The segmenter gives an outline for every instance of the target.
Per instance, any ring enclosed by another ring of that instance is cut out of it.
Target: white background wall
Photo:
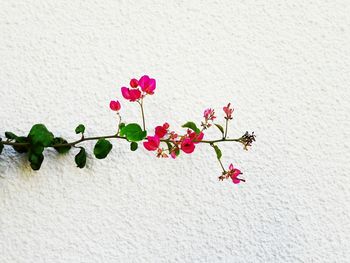
[[[99,162],[90,156],[87,169],[75,169],[74,152],[60,157],[52,151],[46,152],[46,159],[39,173],[31,171],[24,158],[7,149],[0,159],[0,222],[0,262],[350,262],[349,126],[350,94],[350,1],[53,1],[8,1],[0,1],[0,133],[10,130],[25,134],[34,123],[44,122],[55,134],[75,140],[74,128],[81,122],[86,124],[88,136],[115,132],[115,117],[108,107],[109,100],[120,95],[119,87],[128,83],[129,79],[146,73],[156,78],[158,86],[155,95],[146,101],[146,114],[149,127],[168,121],[176,128],[188,120],[200,121],[203,109],[214,106],[221,115],[221,107],[230,101],[236,108],[230,136],[237,137],[247,130],[257,132],[257,142],[247,153],[237,144],[223,144],[225,166],[232,162],[243,170],[247,183],[237,186],[228,181],[218,182],[220,170],[211,148],[203,145],[191,156],[184,156],[177,160],[158,160],[143,148],[133,154],[125,142],[114,141],[114,152],[106,159]],[[123,101],[123,118],[130,122],[140,120],[138,107]],[[215,139],[218,135],[214,131],[207,136]]]

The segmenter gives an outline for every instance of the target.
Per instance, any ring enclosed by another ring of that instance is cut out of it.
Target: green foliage
[[[103,138],[104,139],[99,139],[96,144],[94,148],[94,154],[97,159],[102,159],[106,158],[109,153],[110,152],[112,148],[112,144],[107,140]]]
[[[138,144],[135,142],[131,142],[130,147],[131,151],[136,151],[138,148]]]
[[[188,128],[192,130],[198,134],[200,133],[200,129],[198,128],[194,122],[188,122],[183,125],[181,126],[184,128]]]
[[[122,129],[127,125],[125,123],[120,123],[119,126],[120,131]]]
[[[37,170],[39,170],[44,159],[43,153],[42,153],[44,149],[43,146],[38,146],[31,148],[28,155],[28,160],[30,163],[31,168],[36,171]]]
[[[180,149],[177,147],[174,148],[170,142],[166,142],[168,149],[170,155],[173,149],[175,151],[175,155],[178,156],[179,156],[180,152]]]
[[[10,140],[15,140],[17,137],[18,136],[11,132],[5,132],[5,137]]]
[[[84,134],[85,130],[85,126],[83,124],[79,124],[76,128],[75,130],[76,134],[80,134],[78,133]]]
[[[77,166],[77,167],[82,168],[84,168],[86,164],[87,155],[86,154],[85,148],[81,147],[80,146],[80,150],[79,152],[75,157],[75,162]]]
[[[28,152],[29,148],[27,145],[14,145],[13,147],[16,152],[20,153],[24,153]],[[28,138],[23,136],[20,136],[16,138],[15,142],[18,143],[28,143]]]
[[[217,159],[220,160],[222,156],[222,153],[220,149],[217,145],[213,145],[215,151],[217,156]]]
[[[221,132],[224,137],[224,129],[221,125],[217,124],[214,124]]]
[[[135,142],[141,141],[142,140],[147,136],[147,132],[142,130],[142,129],[139,124],[136,123],[132,123],[125,126],[121,126],[123,127],[120,129],[120,135],[126,137],[128,141]]]
[[[35,144],[41,145],[45,147],[47,147],[51,146],[54,138],[54,135],[42,124],[35,124],[31,129],[28,136],[29,140],[32,145],[37,145]]]
[[[53,146],[56,151],[61,154],[68,153],[71,148],[71,146],[65,146],[55,147],[55,145],[62,144],[66,144],[68,143],[67,140],[64,139],[60,137],[55,137],[53,141]]]
[[[0,155],[2,153],[4,146],[1,142],[2,140],[2,138],[0,138]]]

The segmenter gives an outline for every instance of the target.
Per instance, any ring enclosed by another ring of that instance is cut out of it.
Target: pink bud
[[[118,100],[116,101],[110,101],[110,109],[114,111],[119,111],[121,109],[121,105],[119,101]]]
[[[132,88],[137,88],[138,86],[138,80],[134,78],[132,80],[131,78],[130,85]]]

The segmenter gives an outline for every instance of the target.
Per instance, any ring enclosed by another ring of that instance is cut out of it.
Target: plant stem
[[[226,173],[226,171],[220,159],[217,158],[218,161],[223,171],[223,173]]]
[[[228,119],[226,119],[226,125],[225,130],[224,139],[226,139],[228,131]]]
[[[89,141],[103,139],[103,138],[108,139],[118,139],[127,140],[127,138],[122,136],[117,135],[119,134],[115,134],[113,135],[99,136],[89,137],[85,137],[75,141],[67,143],[57,144],[50,146],[51,147],[56,147],[54,148],[61,147],[74,146],[85,141]],[[203,143],[210,144],[222,142],[240,142],[240,139],[226,139],[220,138],[222,139],[212,140],[206,140],[198,141],[198,143]],[[0,144],[11,146],[28,146],[31,144],[29,143],[19,143],[8,141],[0,141]],[[170,139],[162,139],[161,142],[171,142]]]
[[[145,125],[145,120],[144,111],[143,104],[143,100],[142,98],[141,102],[139,102],[141,109],[142,116],[143,126],[143,130],[145,131],[146,130]]]

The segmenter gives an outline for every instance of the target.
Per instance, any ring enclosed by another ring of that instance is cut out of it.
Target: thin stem
[[[56,147],[54,148],[61,147],[74,146],[85,141],[89,141],[103,139],[103,138],[108,139],[118,139],[127,140],[127,138],[123,136],[119,136],[118,134],[113,134],[115,135],[98,136],[90,137],[85,137],[75,141],[67,143],[57,144],[50,146],[51,147]],[[226,139],[220,138],[222,139],[212,140],[206,140],[198,141],[198,143],[205,143],[210,144],[222,142],[240,142],[240,138],[238,139]],[[0,141],[0,144],[11,146],[28,146],[31,144],[29,143],[20,143],[8,141]],[[171,142],[171,140],[169,139],[162,139],[161,142]]]
[[[217,158],[218,161],[223,171],[223,173],[226,173],[226,171],[220,159]]]
[[[226,119],[226,125],[225,130],[224,139],[226,139],[228,131],[228,119]]]
[[[217,158],[218,161],[223,171],[223,175],[224,173],[225,175],[226,171],[220,159],[221,158]],[[215,149],[215,145],[213,143],[209,144]],[[221,139],[224,140],[224,139],[225,138]]]
[[[121,118],[120,114],[118,113],[120,112],[117,112],[118,122],[117,133],[116,134],[118,135],[120,130],[120,126],[119,128],[122,119]]]
[[[143,130],[146,130],[145,125],[145,118],[144,113],[143,102],[143,98],[140,103],[139,101],[139,104],[141,108],[142,117],[143,125]]]

